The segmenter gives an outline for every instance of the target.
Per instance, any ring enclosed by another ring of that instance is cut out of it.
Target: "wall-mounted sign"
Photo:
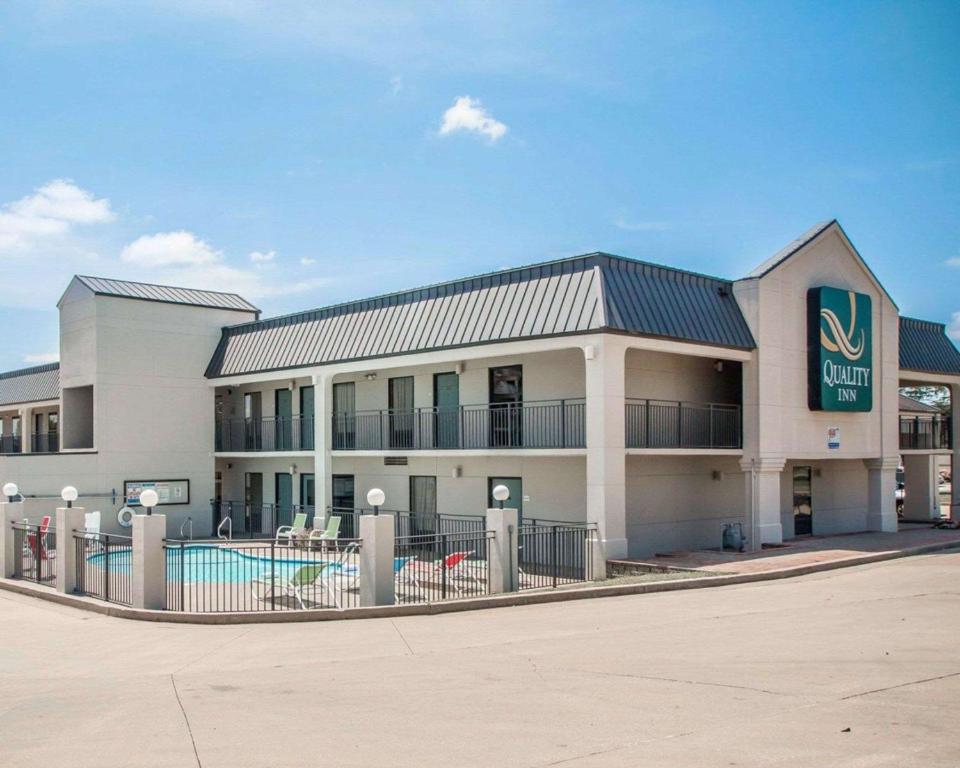
[[[836,450],[840,448],[840,426],[832,426],[828,427],[827,436],[827,447],[831,450]]]
[[[808,349],[808,405],[811,410],[830,411],[870,411],[872,407],[873,375],[872,354],[872,300],[867,295],[830,287],[809,288],[807,299]]]
[[[190,504],[189,480],[178,480],[124,481],[124,495],[127,506],[140,506],[139,496],[145,490],[149,488],[157,493],[159,500],[158,505]]]

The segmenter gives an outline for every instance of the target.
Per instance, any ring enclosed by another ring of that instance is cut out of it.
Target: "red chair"
[[[29,533],[27,537],[27,545],[37,564],[47,557],[47,535],[51,522],[51,516],[45,515],[41,520],[38,532]]]

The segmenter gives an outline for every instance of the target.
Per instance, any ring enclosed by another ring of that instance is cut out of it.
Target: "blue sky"
[[[905,313],[947,322],[960,340],[960,7],[957,3],[691,3],[541,2],[483,3],[143,2],[8,0],[0,6],[0,257],[3,370],[46,359],[58,349],[55,303],[72,273],[82,273],[240,291],[271,315],[510,266],[599,250],[737,278],[817,221],[836,217]]]

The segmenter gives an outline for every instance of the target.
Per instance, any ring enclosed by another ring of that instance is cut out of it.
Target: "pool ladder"
[[[182,540],[184,537],[184,529],[188,527],[189,534],[187,538],[192,541],[193,537],[193,530],[192,517],[188,517],[181,525],[180,530],[180,536]]]
[[[228,517],[224,517],[221,521],[217,529],[217,535],[218,539],[228,540],[232,539],[232,518]],[[227,532],[224,536],[223,530],[225,526],[227,528]]]

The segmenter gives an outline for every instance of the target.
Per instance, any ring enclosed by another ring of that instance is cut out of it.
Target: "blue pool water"
[[[182,567],[185,582],[227,583],[246,582],[258,577],[269,578],[272,574],[278,578],[289,578],[303,565],[320,565],[328,561],[318,558],[310,559],[276,558],[271,571],[271,561],[269,557],[261,557],[251,553],[210,545],[191,545],[180,548],[167,548],[167,579],[179,581]],[[109,571],[119,573],[129,573],[131,565],[131,549],[110,550],[109,561]],[[104,567],[104,554],[88,556],[88,561],[93,565]]]

